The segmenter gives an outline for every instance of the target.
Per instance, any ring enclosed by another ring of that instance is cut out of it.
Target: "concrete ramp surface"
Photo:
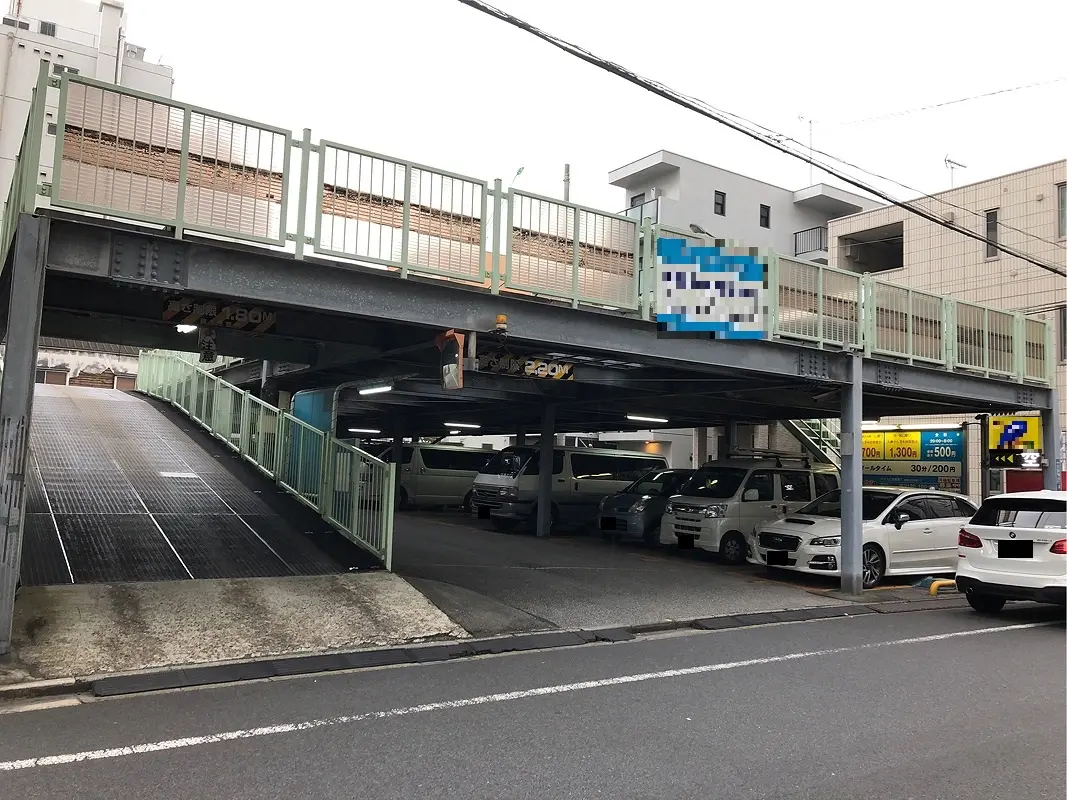
[[[34,402],[22,572],[22,586],[331,574],[374,565],[314,514],[310,515],[235,455],[205,450],[207,437],[190,421],[138,396],[113,390],[37,385]]]

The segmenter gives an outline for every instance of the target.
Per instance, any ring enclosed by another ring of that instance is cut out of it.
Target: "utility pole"
[[[569,202],[570,196],[570,164],[564,164],[563,185],[563,199],[565,202]]]

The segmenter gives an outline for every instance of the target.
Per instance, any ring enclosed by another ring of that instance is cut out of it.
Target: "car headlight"
[[[599,501],[598,506],[598,511],[603,511],[608,498],[604,497]]]
[[[704,508],[703,515],[708,518],[720,518],[725,517],[727,509],[726,504],[718,504],[716,505],[711,505]]]
[[[665,507],[664,512],[665,515],[672,515],[674,512],[674,508],[672,503],[668,502]]]
[[[512,487],[507,487],[499,489],[499,497],[506,499],[517,499],[517,489]]]
[[[836,546],[840,546],[841,542],[841,538],[840,534],[835,536],[819,537],[811,540],[810,545],[813,546],[826,546],[831,547]]]
[[[640,513],[644,511],[646,507],[646,500],[639,500],[632,505],[629,509],[629,513]]]

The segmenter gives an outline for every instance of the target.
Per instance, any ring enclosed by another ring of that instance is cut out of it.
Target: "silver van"
[[[622,490],[650,470],[668,468],[665,457],[638,452],[606,449],[555,447],[552,468],[552,521],[574,526],[595,523],[600,499]],[[475,478],[471,504],[473,514],[481,519],[489,519],[497,530],[511,530],[525,523],[535,523],[540,467],[539,449],[535,446],[513,446],[504,449],[488,462]]]
[[[685,493],[670,498],[661,521],[660,543],[703,549],[718,554],[726,563],[739,564],[745,561],[750,547],[754,548],[754,538],[757,525],[780,518],[840,485],[837,468],[827,464],[811,464],[803,457],[774,456],[761,458],[730,458],[710,462],[699,468],[681,490]]]
[[[457,445],[416,443],[403,445],[402,463],[397,471],[397,507],[461,506],[469,510],[474,478],[490,459],[497,455],[497,450],[467,448]],[[392,460],[393,451],[391,446],[381,451],[380,458],[388,462]]]

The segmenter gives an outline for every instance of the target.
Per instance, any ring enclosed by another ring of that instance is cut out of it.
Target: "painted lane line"
[[[0,762],[0,771],[12,771],[124,757],[200,746],[217,743],[297,732],[444,710],[456,709],[628,684],[680,677],[850,653],[886,647],[931,643],[950,639],[1044,627],[1059,624],[1055,622],[1036,622],[928,635],[843,647],[797,652],[788,654],[629,675],[485,695],[456,700],[442,701],[392,709],[238,730],[103,749]]]

